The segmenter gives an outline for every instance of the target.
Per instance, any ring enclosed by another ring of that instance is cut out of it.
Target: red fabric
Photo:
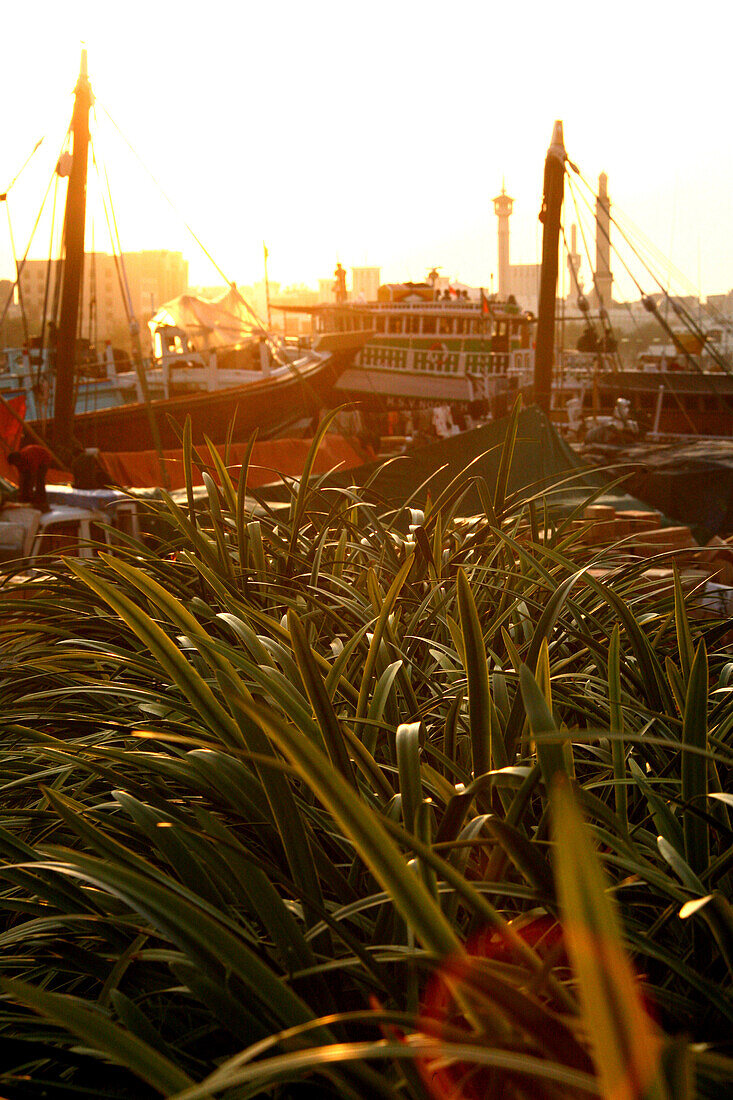
[[[26,412],[26,399],[24,393],[5,400],[4,404],[0,403],[0,439],[9,452],[14,451],[19,445],[23,432],[23,426],[10,412],[9,407],[23,420]]]
[[[307,439],[283,439],[254,444],[248,475],[248,485],[254,488],[279,480],[280,474],[297,476],[302,473],[311,441]],[[112,483],[126,487],[141,487],[161,485],[162,481],[159,460],[155,451],[138,452],[102,452],[100,460]],[[314,473],[324,473],[335,467],[346,469],[361,465],[365,460],[365,456],[354,442],[337,435],[326,435],[317,452],[313,468]],[[165,450],[164,457],[170,488],[179,489],[185,486],[182,450]],[[229,451],[228,468],[235,484],[247,449],[247,444],[231,444]],[[211,465],[209,453],[205,447],[199,447],[198,451],[204,461]],[[193,474],[194,485],[203,483],[195,468]],[[224,446],[218,446],[217,451],[224,458]]]

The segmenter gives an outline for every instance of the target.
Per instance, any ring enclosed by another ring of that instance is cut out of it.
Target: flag
[[[26,411],[26,400],[25,395],[21,394],[5,400],[0,405],[0,442],[9,454],[17,449],[23,434],[23,421]]]
[[[491,312],[490,304],[488,299],[483,288],[481,288],[480,296],[481,310],[482,315],[486,316],[490,314]]]

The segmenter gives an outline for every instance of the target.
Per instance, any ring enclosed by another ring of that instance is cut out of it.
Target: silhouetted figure
[[[335,277],[333,288],[337,304],[342,304],[347,301],[346,280],[346,271],[339,262],[334,273]]]
[[[18,470],[19,482],[18,502],[28,503],[43,512],[48,511],[49,506],[46,492],[45,477],[48,470],[54,463],[52,456],[44,447],[38,444],[30,444],[8,455],[8,462]]]

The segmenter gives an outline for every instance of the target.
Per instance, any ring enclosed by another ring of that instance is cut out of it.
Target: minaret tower
[[[607,310],[612,307],[612,288],[613,278],[610,266],[610,202],[607,188],[608,178],[605,172],[599,175],[598,195],[596,205],[596,250],[595,293],[594,297],[597,305]]]
[[[501,299],[505,299],[510,292],[509,284],[510,264],[509,239],[509,218],[512,212],[514,199],[506,194],[504,183],[502,181],[502,192],[493,199],[495,212],[498,219],[498,294]]]
[[[571,240],[570,249],[567,255],[567,262],[569,277],[569,283],[568,298],[573,298],[577,297],[578,293],[582,293],[582,281],[579,274],[581,265],[581,256],[577,249],[577,228],[576,224],[571,224]]]

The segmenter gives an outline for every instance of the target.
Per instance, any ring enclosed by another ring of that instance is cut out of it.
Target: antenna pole
[[[566,154],[564,145],[562,121],[556,121],[551,142],[545,159],[543,201],[539,219],[543,224],[542,258],[534,371],[534,400],[548,416],[550,412],[554,350],[554,336],[558,271],[558,256]]]

